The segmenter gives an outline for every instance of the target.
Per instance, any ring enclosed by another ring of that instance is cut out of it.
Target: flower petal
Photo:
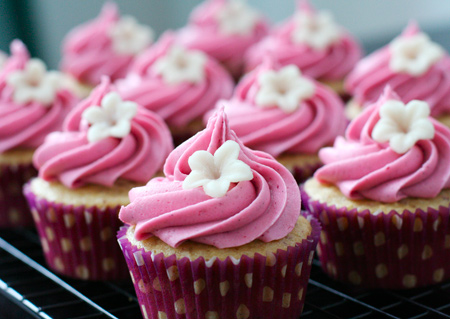
[[[183,189],[191,189],[199,187],[204,185],[210,181],[210,179],[204,177],[206,176],[201,171],[193,170],[184,180],[182,185]]]
[[[249,165],[239,160],[237,160],[230,164],[225,166],[222,171],[221,173],[221,177],[225,178],[232,182],[236,183],[242,181],[248,181],[253,179],[253,173]]]
[[[204,191],[207,195],[215,198],[222,197],[226,194],[230,186],[230,181],[227,181],[229,180],[222,178],[220,178],[215,180],[211,180],[205,184],[203,186]]]
[[[214,164],[221,172],[223,167],[224,167],[229,163],[236,161],[239,155],[240,151],[240,147],[238,143],[234,141],[230,140],[228,140],[219,147],[216,151],[214,155]]]

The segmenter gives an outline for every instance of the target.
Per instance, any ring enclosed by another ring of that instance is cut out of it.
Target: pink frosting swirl
[[[13,99],[14,88],[7,84],[7,79],[10,74],[15,71],[24,69],[30,58],[28,51],[24,44],[18,40],[14,40],[11,44],[11,56],[8,58],[0,72],[0,153],[18,147],[31,148],[35,148],[42,144],[47,134],[60,129],[64,118],[71,108],[79,101],[75,94],[67,90],[62,88],[57,91],[55,99],[50,107],[48,107],[39,102],[30,102],[25,105],[15,103]]]
[[[323,50],[317,50],[305,44],[296,44],[292,42],[291,38],[296,26],[295,17],[293,17],[274,29],[272,33],[261,41],[250,48],[245,57],[247,70],[252,70],[262,63],[265,57],[270,57],[282,65],[286,65],[293,64],[299,67],[304,74],[315,79],[332,81],[343,79],[353,68],[362,56],[362,52],[359,44],[353,36],[343,30],[339,40]],[[315,10],[306,2],[300,1],[298,11],[311,12]]]
[[[110,29],[118,22],[119,18],[118,10],[116,5],[108,2],[104,5],[100,14],[96,19],[81,25],[72,30],[65,38],[62,50],[61,70],[70,74],[79,81],[86,84],[95,86],[99,84],[103,75],[109,76],[113,81],[117,79],[125,77],[134,59],[134,55],[119,54],[114,51],[111,38],[108,34]]]
[[[345,138],[341,137],[337,138],[333,147],[321,149],[319,156],[325,165],[316,172],[314,176],[321,182],[335,184],[345,196],[351,199],[369,199],[382,202],[395,202],[407,197],[430,198],[436,197],[442,189],[450,187],[450,135],[450,130],[436,121],[432,119],[435,130],[435,137],[430,140],[420,140],[410,150],[403,154],[399,154],[393,151],[387,143],[380,144],[372,139],[372,130],[380,118],[378,109],[388,100],[401,100],[389,87],[376,103],[370,106],[349,125]]]
[[[432,66],[427,72],[420,76],[415,76],[405,73],[398,73],[391,70],[389,66],[391,55],[389,46],[385,46],[360,61],[355,68],[349,75],[345,83],[346,90],[352,95],[357,103],[362,106],[375,102],[383,91],[386,85],[390,85],[394,91],[398,94],[402,101],[408,102],[414,99],[425,101],[430,105],[432,117],[450,112],[450,58],[447,54]],[[409,37],[421,32],[416,24],[412,22],[403,32],[399,37]]]
[[[104,78],[101,84],[93,91],[89,97],[78,105],[69,115],[64,125],[65,129],[61,132],[54,132],[47,137],[43,145],[36,150],[33,159],[33,164],[39,171],[39,177],[49,181],[58,180],[67,187],[74,188],[89,183],[110,186],[119,178],[145,183],[161,168],[167,156],[173,148],[171,136],[166,124],[158,115],[139,107],[136,115],[131,122],[131,132],[122,139],[110,137],[93,143],[88,142],[87,137],[88,124],[85,120],[81,120],[81,114],[88,107],[94,105],[100,105],[103,97],[115,89],[110,84],[108,79]]]
[[[285,237],[293,229],[300,212],[300,199],[298,187],[290,172],[266,153],[251,150],[243,145],[229,128],[224,112],[220,110],[210,120],[206,129],[179,146],[169,155],[164,168],[166,178],[157,178],[150,181],[146,186],[132,189],[129,194],[131,203],[121,209],[119,218],[126,223],[136,225],[135,237],[139,240],[155,235],[168,244],[175,247],[184,241],[190,240],[215,246],[221,248],[240,246],[257,239],[267,242]],[[227,140],[237,141],[241,148],[239,159],[249,165],[253,173],[253,180],[233,184],[225,197],[213,198],[206,195],[202,188],[186,190],[182,188],[183,181],[190,172],[188,159],[195,151],[204,150],[213,153]]]
[[[347,122],[344,112],[343,102],[335,93],[326,87],[314,81],[315,91],[313,96],[301,102],[297,110],[291,113],[287,113],[277,107],[269,108],[262,108],[255,104],[255,99],[260,87],[258,79],[265,71],[280,69],[267,60],[264,64],[243,78],[237,87],[233,97],[230,101],[220,101],[217,106],[225,105],[231,129],[235,132],[241,141],[248,147],[266,152],[276,157],[282,153],[297,153],[316,154],[321,147],[331,144],[337,136],[344,133]]]
[[[226,35],[219,31],[217,16],[227,2],[226,0],[209,0],[198,6],[192,13],[190,17],[190,22],[188,26],[180,30],[177,36],[177,41],[188,48],[200,50],[213,57],[224,65],[234,76],[238,76],[242,73],[244,63],[243,54],[251,46],[256,43],[268,34],[269,26],[262,16],[256,24],[250,35]]]
[[[150,68],[159,58],[165,56],[174,43],[174,35],[171,33],[166,33],[154,46],[142,54],[136,61],[126,79],[117,82],[117,88],[123,98],[127,100],[133,101],[158,114],[171,126],[181,127],[200,117],[206,112],[214,107],[215,103],[220,99],[230,97],[232,93],[234,84],[229,74],[212,58],[208,58],[205,67],[205,78],[202,82],[195,84],[184,82],[175,85],[171,85],[164,82],[160,75],[157,74]]]

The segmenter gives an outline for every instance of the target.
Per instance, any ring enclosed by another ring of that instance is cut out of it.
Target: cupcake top
[[[304,74],[315,79],[331,81],[341,80],[350,72],[362,55],[360,46],[354,38],[340,26],[336,25],[330,13],[326,12],[317,12],[304,0],[299,0],[297,8],[297,12],[288,20],[273,30],[271,34],[248,50],[246,56],[246,64],[247,70],[252,70],[260,64],[267,55],[282,65],[294,64],[298,66]]]
[[[435,116],[445,113],[450,113],[450,59],[447,53],[437,44],[431,41],[425,33],[421,32],[416,23],[410,23],[400,36],[396,38],[388,45],[378,50],[361,60],[345,81],[346,90],[354,97],[355,102],[362,106],[372,103],[376,101],[386,85],[390,85],[404,103],[415,99],[421,100],[428,103],[431,109],[431,114]]]
[[[450,187],[450,130],[430,117],[430,108],[426,102],[415,100],[411,101],[405,105],[389,86],[377,102],[371,105],[351,123],[347,129],[345,137],[338,137],[333,147],[325,148],[319,152],[319,157],[325,165],[314,174],[315,178],[321,182],[335,184],[348,199],[368,199],[381,202],[395,202],[407,197],[428,198],[436,197],[444,189]]]
[[[166,157],[173,148],[170,132],[162,119],[154,113],[144,109],[133,102],[123,100],[110,83],[109,79],[105,77],[97,88],[69,114],[62,132],[54,132],[47,137],[43,145],[36,150],[32,162],[39,171],[39,177],[48,181],[59,181],[64,185],[70,188],[75,188],[89,183],[107,186],[111,186],[120,178],[136,182],[145,183],[161,168]]]
[[[100,83],[101,77],[105,75],[109,76],[112,81],[125,76],[136,55],[140,53],[145,49],[150,46],[153,40],[153,32],[149,27],[138,24],[135,18],[128,16],[119,17],[118,9],[116,5],[108,2],[103,7],[99,16],[95,19],[77,27],[66,36],[63,46],[61,69],[71,75],[79,81],[85,84],[94,86]]]
[[[201,50],[222,63],[230,70],[233,75],[238,76],[242,72],[243,62],[243,54],[249,47],[257,42],[268,33],[269,28],[268,24],[262,15],[251,8],[242,0],[209,0],[196,7],[190,16],[188,26],[180,30],[177,36],[177,40],[183,45],[189,48]]]
[[[47,134],[60,129],[64,118],[71,108],[79,101],[75,94],[66,87],[66,78],[57,71],[47,71],[44,63],[38,59],[30,59],[28,51],[24,44],[18,40],[14,40],[11,44],[11,56],[5,60],[0,71],[0,153],[16,148],[35,148],[42,144]]]
[[[316,154],[321,147],[331,144],[337,136],[343,134],[347,123],[345,116],[343,103],[333,91],[313,80],[303,76],[300,70],[294,65],[289,65],[281,68],[267,59],[262,65],[248,75],[239,83],[231,100],[227,101],[220,101],[218,105],[224,104],[231,128],[245,145],[251,148],[264,151],[275,157],[283,153],[297,153]]]
[[[138,58],[131,69],[126,79],[117,82],[118,90],[124,99],[133,101],[158,114],[171,126],[179,127],[184,126],[199,118],[207,111],[213,108],[215,104],[219,99],[231,97],[234,84],[229,74],[214,60],[202,52],[185,48],[175,43],[174,34],[168,32],[153,46]]]
[[[146,186],[132,189],[129,194],[131,203],[121,209],[119,218],[127,224],[136,225],[135,236],[137,240],[142,240],[154,235],[173,247],[187,240],[208,244],[220,248],[234,247],[243,245],[257,239],[267,242],[285,237],[293,228],[299,216],[300,210],[300,198],[298,186],[289,171],[267,154],[259,151],[254,151],[244,146],[229,127],[223,108],[213,115],[208,123],[207,128],[176,148],[169,156],[164,167],[165,178],[153,178]]]

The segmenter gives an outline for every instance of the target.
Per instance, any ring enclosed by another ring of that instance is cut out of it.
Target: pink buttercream
[[[23,70],[30,58],[28,51],[24,44],[18,40],[14,40],[11,44],[11,56],[8,58],[0,72],[0,153],[18,147],[31,148],[35,148],[42,144],[46,135],[49,133],[60,129],[64,118],[69,111],[79,100],[74,93],[62,88],[57,91],[55,99],[50,107],[48,107],[39,102],[33,102],[25,104],[18,104],[13,101],[14,88],[7,84],[7,78],[13,72],[19,70]]]
[[[142,54],[136,61],[126,79],[117,82],[117,88],[121,95],[124,99],[134,101],[148,109],[157,113],[171,126],[179,127],[187,125],[192,121],[200,117],[206,112],[214,107],[215,103],[220,99],[230,97],[233,90],[233,81],[228,73],[212,58],[208,58],[205,67],[205,79],[201,82],[197,84],[193,84],[185,82],[180,84],[172,85],[165,83],[161,76],[156,74],[151,68],[154,62],[165,55],[174,43],[174,35],[171,33],[166,33],[154,46]]]
[[[331,144],[337,136],[344,133],[347,122],[344,112],[343,102],[333,91],[313,80],[315,91],[313,96],[301,102],[297,110],[291,113],[287,113],[277,107],[269,108],[262,108],[255,104],[255,97],[260,87],[258,80],[261,74],[269,70],[276,70],[280,67],[274,67],[272,63],[266,60],[264,64],[249,74],[238,84],[232,100],[218,102],[217,106],[225,105],[230,125],[242,142],[247,146],[251,148],[264,151],[276,157],[282,153],[297,153],[316,154],[321,147]]]
[[[116,5],[112,3],[105,3],[99,16],[94,20],[88,22],[77,27],[68,34],[64,40],[62,56],[61,69],[70,74],[79,81],[85,84],[96,86],[95,85],[99,84],[103,75],[109,76],[113,81],[117,79],[125,77],[135,57],[134,55],[117,54],[113,49],[112,40],[109,35],[109,30],[119,21],[119,13]]]
[[[450,133],[449,129],[432,119],[435,130],[435,137],[430,140],[420,140],[410,150],[403,154],[399,154],[393,151],[387,143],[380,144],[372,139],[372,130],[380,118],[378,109],[388,100],[400,100],[398,96],[388,87],[383,95],[376,103],[370,106],[349,125],[345,138],[341,137],[337,138],[333,147],[325,148],[319,152],[319,156],[325,165],[315,173],[315,178],[322,182],[337,185],[343,194],[350,199],[369,199],[382,202],[395,202],[407,197],[432,198],[437,196],[442,189],[450,187]]]
[[[247,70],[252,70],[262,63],[265,57],[270,57],[282,65],[286,65],[293,64],[299,67],[304,74],[310,77],[320,80],[328,80],[333,81],[343,79],[353,68],[362,56],[362,52],[359,44],[354,37],[343,29],[339,40],[323,50],[317,50],[305,44],[299,44],[293,43],[291,39],[292,33],[296,29],[295,16],[294,16],[273,30],[271,34],[255,45],[248,50],[245,58]],[[313,13],[314,9],[305,1],[299,1],[297,11],[309,12]]]
[[[404,102],[408,102],[414,99],[425,101],[430,104],[432,117],[450,112],[450,58],[447,53],[424,74],[420,76],[413,76],[404,72],[400,73],[395,72],[390,69],[389,64],[391,56],[389,44],[361,60],[347,78],[345,84],[346,89],[354,98],[357,103],[362,106],[372,103],[379,97],[386,85],[390,85]],[[410,23],[399,37],[409,37],[421,32],[415,23]]]
[[[298,187],[290,172],[266,153],[249,149],[240,142],[234,132],[230,130],[223,110],[219,110],[210,120],[206,129],[179,146],[169,155],[164,168],[166,178],[157,178],[150,181],[146,186],[132,189],[129,194],[131,203],[121,209],[119,218],[126,223],[136,225],[135,238],[141,240],[153,235],[157,236],[166,243],[174,247],[186,240],[190,240],[215,246],[221,248],[240,246],[257,239],[267,242],[285,237],[293,229],[300,212],[300,199]],[[201,187],[184,191],[182,187],[183,181],[190,172],[188,159],[195,151],[204,150],[213,153],[227,140],[237,141],[241,148],[239,159],[249,165],[253,173],[253,180],[241,182],[233,185],[224,197],[216,198],[208,197]]]
[[[44,144],[36,150],[33,160],[33,164],[39,171],[39,177],[49,181],[58,180],[68,187],[74,188],[89,183],[112,186],[118,178],[122,178],[133,181],[145,183],[161,168],[167,156],[173,148],[170,132],[162,119],[154,113],[139,107],[136,115],[131,122],[131,133],[122,139],[110,137],[94,143],[89,143],[87,137],[88,123],[81,119],[82,112],[91,105],[100,105],[103,97],[115,89],[105,77],[100,84],[86,100],[82,101],[69,115],[65,123],[63,132],[54,132],[47,137]]]
[[[188,26],[180,30],[177,36],[177,40],[183,45],[189,48],[200,50],[213,57],[224,65],[233,75],[237,77],[242,73],[244,61],[243,54],[251,46],[268,34],[269,26],[267,22],[262,16],[255,25],[253,31],[248,35],[228,35],[221,33],[218,27],[217,15],[228,0],[209,0],[201,4],[192,12]]]

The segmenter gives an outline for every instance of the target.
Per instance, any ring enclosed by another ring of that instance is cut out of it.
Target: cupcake
[[[151,48],[142,54],[133,65],[127,78],[117,82],[117,87],[121,95],[127,100],[133,101],[158,114],[166,121],[174,137],[175,144],[182,142],[199,131],[203,128],[202,118],[205,113],[212,108],[219,99],[228,98],[232,95],[234,85],[230,75],[216,61],[200,51],[185,48],[175,43],[174,34],[168,32]]]
[[[109,2],[104,5],[99,17],[95,19],[77,27],[66,36],[63,44],[62,53],[61,69],[66,73],[72,76],[84,90],[85,96],[87,96],[92,88],[99,84],[103,75],[109,76],[112,81],[125,77],[136,56],[144,50],[149,47],[153,40],[153,32],[149,27],[139,24],[134,17],[128,16],[120,17],[117,7],[115,4]]]
[[[36,148],[43,142],[46,135],[51,132],[61,128],[64,117],[79,100],[74,93],[63,87],[63,77],[58,72],[46,70],[44,63],[38,59],[31,59],[25,46],[20,40],[14,40],[11,44],[11,56],[4,61],[0,73],[0,216],[0,228],[33,226],[33,221],[27,207],[26,201],[22,194],[22,186],[30,177],[37,174],[32,165],[32,156]]]
[[[343,135],[347,122],[344,112],[343,103],[337,94],[327,87],[314,80],[304,77],[299,69],[294,65],[280,67],[267,60],[262,65],[242,79],[238,85],[231,100],[218,102],[218,106],[224,105],[229,121],[229,125],[243,143],[250,148],[266,152],[273,156],[293,173],[297,181],[301,182],[310,177],[321,164],[317,154],[321,147],[331,145],[338,135]]]
[[[388,87],[377,102],[367,107],[349,126],[345,137],[338,137],[333,147],[321,149],[319,156],[325,164],[303,186],[302,195],[303,203],[307,209],[321,220],[323,226],[318,251],[324,271],[335,279],[364,287],[396,289],[406,289],[435,284],[450,278],[450,188],[450,130],[430,117],[430,108],[426,102],[414,100],[406,104]]]
[[[429,37],[419,29],[416,23],[410,23],[400,36],[396,38],[388,45],[378,50],[361,60],[349,75],[345,82],[346,89],[353,98],[348,104],[347,111],[349,118],[353,118],[362,111],[363,107],[375,102],[383,91],[386,85],[390,85],[391,87],[405,103],[415,99],[427,102],[431,109],[431,115],[450,127],[450,58],[441,46],[431,41]]]
[[[61,274],[79,279],[100,280],[110,280],[123,279],[129,274],[114,235],[122,224],[118,219],[119,206],[128,204],[128,191],[134,187],[143,185],[160,170],[167,155],[173,149],[170,133],[164,121],[158,116],[133,102],[123,101],[106,77],[99,86],[95,89],[87,100],[79,104],[69,116],[64,131],[51,133],[34,154],[33,162],[39,173],[38,177],[31,180],[24,188],[24,192],[30,206],[39,234],[47,263],[51,269]],[[77,122],[78,130],[72,130]]]
[[[144,318],[173,318],[181,316],[189,318],[260,318],[265,317],[298,318],[302,309],[315,246],[319,233],[318,223],[313,219],[300,214],[300,197],[298,187],[291,174],[268,154],[245,147],[229,127],[223,110],[219,110],[208,122],[207,128],[178,147],[169,155],[164,168],[165,177],[153,179],[144,187],[136,188],[130,191],[130,204],[121,209],[119,218],[127,224],[117,235],[129,268]]]
[[[339,94],[344,95],[343,82],[344,77],[351,71],[362,55],[360,45],[349,33],[335,23],[330,13],[326,12],[316,12],[307,1],[301,0],[298,4],[297,12],[288,20],[273,30],[271,34],[248,50],[245,58],[247,70],[252,70],[262,63],[265,57],[271,57],[283,66],[293,64],[299,67],[305,75],[320,81],[328,85]]]
[[[269,25],[264,17],[241,0],[209,0],[196,7],[190,16],[189,24],[178,32],[177,39],[182,45],[188,48],[202,51],[217,60],[237,79],[242,75],[244,64],[243,54],[251,46],[263,38],[268,33]]]

